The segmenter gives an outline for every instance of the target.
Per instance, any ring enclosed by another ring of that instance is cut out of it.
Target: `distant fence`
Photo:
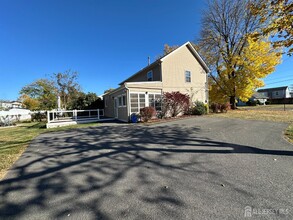
[[[11,109],[8,111],[0,111],[0,125],[1,127],[5,126],[9,126],[13,125],[17,122],[20,121],[31,120],[31,114],[30,110],[24,109]]]
[[[269,104],[293,104],[293,98],[281,98],[279,99],[269,99],[267,100],[271,103]]]
[[[99,120],[101,116],[104,116],[104,109],[94,109],[90,110],[66,110],[54,111],[56,110],[51,111],[47,111],[47,122],[48,124],[52,123],[61,122],[73,122],[71,121],[78,122],[82,122],[86,121],[87,122]]]

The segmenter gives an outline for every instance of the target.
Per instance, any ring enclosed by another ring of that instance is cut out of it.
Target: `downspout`
[[[210,103],[209,102],[209,73],[211,72],[207,72],[206,77],[206,83],[205,88],[206,86],[205,90],[206,102],[209,106]]]
[[[128,120],[130,120],[130,94],[129,89],[126,82],[124,84],[126,90],[127,100],[127,110]]]

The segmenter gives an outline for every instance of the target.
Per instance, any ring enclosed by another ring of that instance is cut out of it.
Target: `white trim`
[[[110,95],[121,90],[125,89],[125,86],[124,88],[121,84],[121,86],[117,88],[110,92],[104,94],[106,95],[103,96]]]
[[[125,99],[126,99],[126,94],[122,94],[114,97],[118,99],[118,106],[116,107],[120,108],[128,106],[127,105],[126,101],[127,100],[125,100],[124,106],[123,103],[123,96],[125,96]],[[122,98],[121,100],[121,104],[123,105],[119,105],[119,98]]]
[[[129,85],[136,84],[154,83],[162,83],[162,81],[143,81],[141,82],[125,82],[124,84],[128,85],[127,84]]]
[[[130,92],[130,94],[145,94],[147,92],[137,92],[133,91],[135,92]]]

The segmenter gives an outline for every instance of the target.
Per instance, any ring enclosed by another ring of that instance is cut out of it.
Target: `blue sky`
[[[0,99],[16,99],[21,88],[37,79],[46,77],[50,74],[64,71],[70,69],[79,72],[79,82],[85,92],[94,92],[101,95],[105,89],[117,87],[118,83],[147,65],[147,57],[150,56],[152,61],[162,52],[164,44],[179,45],[194,40],[199,36],[201,12],[205,5],[204,0],[124,0],[111,1],[93,0],[0,0],[0,74],[1,78],[0,91]],[[293,57],[284,57],[284,63],[279,66],[276,72],[267,78],[267,87],[272,87],[293,84],[293,77],[291,72],[293,68]],[[287,81],[275,83],[287,79]]]

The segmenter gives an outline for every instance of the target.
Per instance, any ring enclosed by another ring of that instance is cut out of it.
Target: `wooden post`
[[[98,108],[97,111],[98,121],[100,119],[100,115],[99,110]]]

